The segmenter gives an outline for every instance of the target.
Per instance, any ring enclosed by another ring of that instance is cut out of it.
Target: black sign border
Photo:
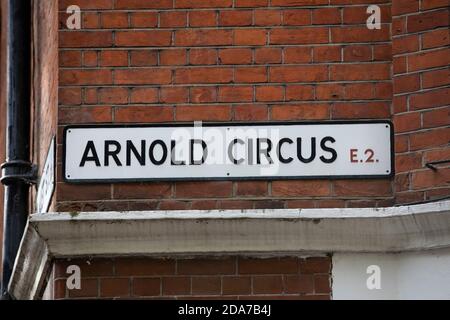
[[[251,126],[261,126],[298,125],[331,125],[354,124],[385,124],[390,126],[391,160],[391,169],[389,174],[379,175],[348,175],[326,176],[270,176],[248,177],[217,177],[212,178],[208,177],[200,178],[153,178],[131,179],[67,179],[66,174],[66,140],[67,132],[72,129],[88,128],[92,129],[101,128],[146,128],[169,127],[193,127],[196,122],[183,122],[151,123],[115,124],[84,124],[68,125],[64,127],[63,135],[62,166],[62,178],[65,183],[74,184],[99,184],[122,183],[159,182],[200,181],[255,181],[266,180],[270,181],[285,180],[315,180],[364,179],[385,179],[395,177],[395,161],[394,126],[391,120],[324,120],[322,121],[288,121],[232,122],[202,122],[202,127],[220,127]]]

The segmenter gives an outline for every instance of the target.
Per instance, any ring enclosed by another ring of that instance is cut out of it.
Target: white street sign
[[[386,121],[370,122],[274,123],[255,123],[185,124],[114,126],[71,126],[66,128],[64,140],[64,177],[66,181],[75,183],[92,182],[180,180],[227,179],[273,179],[386,177],[393,175],[393,132],[391,123]]]
[[[40,178],[37,192],[36,203],[36,212],[41,214],[46,213],[49,209],[54,191],[55,187],[55,138],[53,138],[50,145],[45,164]]]

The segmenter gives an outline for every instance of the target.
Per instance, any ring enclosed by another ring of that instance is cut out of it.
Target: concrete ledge
[[[18,290],[16,286],[23,286],[42,270],[43,255],[56,257],[136,255],[219,254],[256,254],[297,253],[306,252],[319,254],[342,252],[398,252],[424,250],[437,248],[450,247],[450,200],[433,203],[400,207],[356,209],[331,209],[216,211],[122,212],[68,213],[58,213],[32,216],[22,246],[16,265],[14,277],[11,283],[11,291],[22,297],[28,288]],[[38,246],[45,249],[35,250],[36,243],[44,243]]]

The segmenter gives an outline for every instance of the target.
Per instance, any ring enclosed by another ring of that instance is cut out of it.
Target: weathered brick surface
[[[171,259],[147,258],[132,258],[55,260],[52,280],[54,284],[54,299],[65,299],[78,298],[91,299],[95,298],[114,299],[187,299],[196,298],[217,299],[223,297],[230,300],[271,298],[272,299],[331,299],[331,257],[323,257],[301,258],[296,257],[274,258],[263,258],[235,257],[213,258],[204,257],[189,259],[185,258]],[[70,290],[66,288],[67,275],[66,270],[69,265],[76,265],[80,267],[82,279],[80,290]]]
[[[450,52],[448,48],[450,41],[448,28],[449,24],[449,12],[444,1],[394,1],[392,9],[393,17],[393,23],[400,26],[395,33],[392,40],[393,50],[393,64],[394,76],[393,80],[394,94],[393,119],[396,129],[396,169],[397,173],[395,185],[396,202],[402,204],[432,200],[449,196],[450,175],[447,164],[441,164],[436,172],[425,167],[428,162],[449,160],[450,124],[450,75],[449,71],[450,59]]]
[[[392,98],[391,7],[389,1],[371,1],[380,5],[382,12],[382,30],[368,30],[365,25],[367,1],[286,0],[140,1],[75,0],[69,3],[80,5],[83,17],[82,30],[67,30],[65,25],[67,1],[60,1],[59,13],[60,29],[59,126],[81,123],[140,123],[188,121],[263,121],[353,119],[390,119]],[[58,185],[58,210],[63,211],[120,209],[124,210],[141,209],[233,209],[387,205],[393,202],[392,182],[388,179],[383,181],[362,181],[345,188],[346,181],[279,181],[258,183],[254,182],[192,182],[160,184],[104,185],[85,187],[67,186],[60,181]],[[410,52],[416,43],[408,38],[395,48],[396,52]],[[445,74],[428,74],[426,84],[445,81]],[[416,79],[398,89],[401,93],[416,89]],[[419,68],[426,67],[429,59],[418,56],[415,65]],[[423,97],[416,97],[417,108],[427,107]],[[435,123],[439,115],[427,115],[427,125]],[[430,47],[437,45],[434,38],[425,41]]]

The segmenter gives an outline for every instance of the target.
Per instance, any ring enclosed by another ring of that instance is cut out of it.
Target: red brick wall
[[[390,2],[385,0],[372,1],[330,0],[299,1],[285,0],[260,1],[238,0],[198,1],[177,0],[141,1],[119,0],[60,0],[60,23],[59,126],[77,123],[145,123],[201,120],[206,121],[322,120],[337,119],[390,119],[392,94],[391,65]],[[73,186],[59,182],[57,191],[58,211],[98,210],[201,209],[226,209],[385,206],[393,204],[392,180],[328,181],[193,182]],[[71,4],[79,4],[83,12],[82,31],[67,30],[65,9]],[[382,10],[382,30],[367,30],[367,2],[378,3]]]
[[[441,165],[439,170],[433,171],[425,167],[426,162],[450,159],[450,71],[449,67],[450,63],[449,2],[445,0],[398,0],[393,2],[392,10],[393,16],[393,59],[394,81],[394,121],[396,129],[396,169],[397,173],[395,186],[397,203],[410,203],[450,196],[450,168],[448,163]]]
[[[34,25],[33,28],[34,32],[33,49],[34,54],[33,61],[34,65],[33,74],[33,107],[34,105],[33,116],[34,120],[32,125],[33,133],[33,162],[38,164],[40,172],[41,172],[45,163],[52,136],[56,135],[57,127],[58,85],[58,13],[58,0],[47,0],[34,7],[33,20]],[[29,190],[36,191],[33,188]]]
[[[68,261],[64,260],[56,260],[54,270],[54,299],[84,298],[101,298],[110,299],[114,298],[153,299],[215,299],[219,298],[234,299],[331,299],[330,283],[331,263],[331,258],[326,257],[306,258],[271,258],[265,259],[230,257],[216,259],[212,258],[180,259],[122,258],[113,259],[77,260]],[[66,288],[67,269],[68,265],[78,265],[81,269],[81,290],[70,290]]]

